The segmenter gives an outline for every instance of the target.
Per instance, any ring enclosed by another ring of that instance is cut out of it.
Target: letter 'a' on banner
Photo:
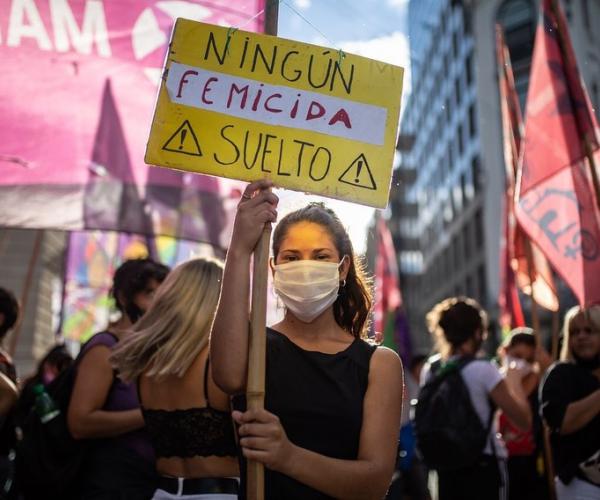
[[[246,181],[269,178],[279,187],[350,201],[379,208],[387,206],[398,124],[404,70],[400,67],[331,49],[270,36],[240,31],[178,18],[174,28],[157,101],[145,158],[148,164]]]

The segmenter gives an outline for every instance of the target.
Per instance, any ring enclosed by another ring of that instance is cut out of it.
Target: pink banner
[[[96,228],[150,232],[160,218],[154,205],[148,209],[146,184],[171,187],[176,194],[186,183],[183,175],[146,167],[143,160],[157,87],[172,25],[177,17],[262,31],[264,0],[159,1],[145,0],[7,0],[0,3],[0,56],[3,72],[0,82],[0,224],[25,227],[56,227],[66,229]],[[224,195],[213,182],[207,191]],[[121,228],[124,210],[132,221]],[[162,220],[161,227],[170,225]]]

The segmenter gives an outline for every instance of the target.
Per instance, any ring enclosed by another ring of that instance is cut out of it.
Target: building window
[[[452,117],[451,102],[450,98],[447,98],[445,103],[446,115],[446,120],[448,125],[452,124],[451,123]]]
[[[588,35],[592,40],[593,38],[593,33],[591,29],[590,17],[589,4],[588,0],[582,0],[582,13],[584,26]]]
[[[444,220],[445,226],[449,225],[451,223],[454,216],[454,211],[453,207],[452,198],[450,195],[449,198],[444,204],[445,205],[444,212]]]
[[[446,77],[449,73],[450,67],[450,63],[449,58],[450,60],[450,55],[448,51],[445,51],[443,55],[443,66],[444,76]]]
[[[461,99],[461,85],[460,78],[455,79],[455,95],[457,107],[461,106],[460,105]]]
[[[460,123],[457,129],[457,135],[458,153],[461,157],[464,151],[464,146],[463,127]]]
[[[453,56],[456,60],[459,56],[459,44],[458,33],[455,29],[452,34],[452,44]]]
[[[528,85],[536,24],[536,8],[534,0],[505,0],[497,11],[497,20],[503,27],[506,44],[509,50],[516,88],[518,93],[522,109],[524,108]]]
[[[455,238],[453,241],[453,246],[454,264],[455,270],[459,270],[461,266],[462,262],[461,256],[462,252],[461,251],[460,232]]]
[[[468,115],[469,127],[469,136],[472,138],[476,136],[477,130],[476,118],[475,109],[475,104],[471,104],[469,107]]]
[[[482,186],[481,182],[482,182],[480,159],[478,155],[475,155],[472,159],[471,165],[471,169],[473,185],[475,193],[479,192]]]
[[[453,188],[452,193],[452,198],[455,205],[457,207],[457,211],[458,211],[462,210],[463,206],[463,201],[462,194],[460,188],[458,185]]]
[[[472,52],[470,52],[465,61],[465,69],[466,79],[467,85],[471,85],[473,82],[473,56]]]
[[[485,304],[487,301],[487,287],[485,267],[482,263],[478,268],[477,272],[478,280],[479,295],[480,303],[485,306]]]
[[[600,93],[598,84],[595,80],[591,85],[591,97],[593,106],[597,117],[600,121]]]
[[[468,260],[471,258],[471,245],[470,228],[468,223],[466,223],[463,228],[463,245],[465,258]]]
[[[467,276],[466,281],[466,293],[468,297],[473,297],[477,298],[476,295],[476,291],[474,290],[473,283],[473,279],[471,276]]]
[[[468,8],[462,7],[463,27],[465,33],[467,34],[471,34],[472,30],[472,20],[471,22],[472,9]]]
[[[467,206],[468,202],[468,198],[467,191],[465,174],[463,173],[460,178],[460,190],[462,202],[463,206]]]
[[[483,214],[481,208],[476,212],[474,221],[475,223],[475,244],[478,249],[482,249],[484,245],[484,231],[483,218]]]

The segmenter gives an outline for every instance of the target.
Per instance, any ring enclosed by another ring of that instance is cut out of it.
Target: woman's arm
[[[578,401],[568,404],[560,430],[561,435],[566,435],[571,434],[583,428],[597,416],[600,412],[600,388],[586,397]]]
[[[264,410],[248,411],[243,414],[234,411],[234,418],[241,426],[239,430],[243,452],[246,457],[263,463],[269,468],[280,472],[327,495],[337,498],[366,500],[383,498],[390,484],[395,464],[400,423],[403,392],[403,374],[400,359],[393,351],[385,348],[378,348],[371,358],[368,387],[363,404],[363,419],[357,460],[345,460],[332,458],[298,447],[289,441],[277,417]]]
[[[85,354],[78,367],[76,379],[69,406],[67,418],[69,430],[75,439],[101,438],[117,436],[143,427],[144,423],[140,408],[124,411],[108,411],[102,410],[113,381],[113,370],[109,360],[111,352],[107,346],[99,345],[92,348]]]
[[[508,368],[505,379],[498,383],[490,393],[490,397],[511,421],[515,426],[524,431],[528,430],[532,424],[532,414],[531,409],[522,385],[522,377],[518,370],[513,368]]]
[[[277,215],[275,208],[278,200],[274,194],[266,190],[272,186],[270,181],[261,180],[249,184],[238,207],[231,242],[227,255],[220,298],[211,332],[210,353],[212,375],[216,384],[228,394],[235,394],[243,391],[246,383],[247,369],[249,312],[250,260],[253,250],[262,234],[265,223],[275,222]]]
[[[7,376],[0,372],[0,416],[6,416],[13,407],[17,401],[18,397],[18,390],[16,386]]]

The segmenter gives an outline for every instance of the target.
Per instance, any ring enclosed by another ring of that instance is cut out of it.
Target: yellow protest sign
[[[175,26],[160,88],[145,158],[147,163],[171,168],[248,181],[264,178],[271,178],[276,186],[381,207],[387,205],[398,122],[403,76],[403,68],[330,49],[270,36],[244,32],[178,18]]]

